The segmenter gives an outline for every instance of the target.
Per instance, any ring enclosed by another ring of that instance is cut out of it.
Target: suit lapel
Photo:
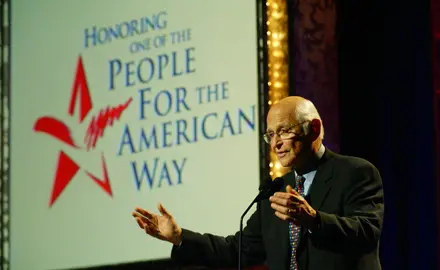
[[[313,208],[318,211],[321,207],[331,189],[330,181],[332,177],[333,172],[331,164],[331,159],[335,154],[331,152],[327,148],[321,160],[316,173],[314,179],[307,196],[306,195],[306,199]],[[308,234],[308,230],[302,229],[302,239],[306,238]],[[303,241],[300,243],[304,243],[307,241]]]
[[[320,209],[328,194],[332,186],[330,185],[333,173],[333,168],[331,165],[331,160],[334,155],[336,155],[329,150],[327,148],[325,152],[321,159],[320,164],[318,167],[316,174],[307,197],[308,201],[312,207],[316,210]]]

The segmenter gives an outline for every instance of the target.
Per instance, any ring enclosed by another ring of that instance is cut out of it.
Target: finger
[[[277,211],[276,213],[275,211],[275,215],[279,218],[286,221],[293,222],[295,224],[301,225],[300,224],[298,219],[294,217],[291,217],[287,215]]]
[[[295,191],[293,190],[294,191],[293,193],[277,192],[272,196],[268,199],[271,200],[274,198],[287,199],[288,199],[292,202],[297,203],[299,202],[300,203],[304,202],[305,200],[302,196]]]
[[[290,193],[295,190],[289,185],[286,187],[286,192],[289,193]]]
[[[276,211],[287,215],[289,212],[289,210],[290,208],[280,205],[276,204],[277,203],[272,203],[271,206],[272,209],[276,210]]]
[[[299,204],[303,204],[305,201],[305,199],[301,196],[299,194],[297,195],[291,194],[290,198],[289,196],[289,201],[292,203],[296,205]]]
[[[154,214],[142,208],[138,207],[134,209],[136,210],[135,211],[146,217],[150,219],[150,220],[153,219],[154,215]]]
[[[291,188],[286,188],[286,192],[291,194],[295,194],[299,195],[299,193],[294,188],[290,187]]]
[[[273,197],[283,198],[288,199],[291,195],[292,197],[292,194],[284,192],[277,192],[275,193],[274,193]]]
[[[144,229],[146,224],[146,223],[143,222],[141,218],[137,217],[135,218],[137,222],[137,223],[141,229]]]
[[[161,213],[163,215],[168,217],[172,217],[172,216],[164,207],[160,202],[158,205],[158,209]]]
[[[302,198],[300,199],[298,200],[301,201],[305,199],[294,189],[290,189],[289,192],[291,195],[297,198]]]
[[[272,209],[276,210],[276,212],[278,212],[287,216],[290,218],[297,218],[301,213],[302,208],[294,208],[286,207],[281,205],[275,204],[277,203],[272,203],[271,206]]]
[[[151,224],[149,223],[154,224],[152,219],[148,219],[150,218],[144,216],[137,212],[134,212],[132,213],[133,217],[141,219],[142,222],[144,223]]]
[[[291,220],[291,218],[285,214],[284,214],[280,212],[276,211],[275,214],[277,217],[281,219],[286,221]]]
[[[269,198],[270,202],[275,203],[279,205],[286,206],[290,205],[290,200],[289,198],[285,198],[275,197],[273,196]]]
[[[283,206],[292,207],[297,207],[303,203],[303,201],[302,197],[299,197],[291,195],[288,199],[284,198],[275,197],[273,196],[269,198],[270,202],[278,204]]]

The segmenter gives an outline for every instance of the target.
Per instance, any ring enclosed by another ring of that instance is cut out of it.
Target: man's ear
[[[318,119],[314,119],[310,122],[310,126],[309,130],[310,134],[313,138],[313,140],[315,140],[319,137],[321,130],[321,121]]]

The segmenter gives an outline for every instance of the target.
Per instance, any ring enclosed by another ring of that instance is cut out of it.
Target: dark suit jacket
[[[297,255],[300,270],[376,270],[381,269],[379,258],[379,241],[381,233],[384,208],[384,202],[382,181],[378,170],[369,162],[360,158],[338,155],[326,149],[319,165],[307,199],[311,205],[318,213],[319,227],[311,232],[304,230]],[[267,264],[271,270],[289,270],[290,248],[287,222],[279,219],[274,213],[268,200],[263,200],[257,204],[257,209],[249,219],[243,233],[243,255],[242,259],[245,266],[261,264]],[[227,237],[216,236],[209,234],[200,234],[183,228],[182,243],[180,247],[173,246],[171,258],[182,264],[204,265],[209,267],[228,268],[236,268],[238,256],[238,233]],[[283,190],[287,184],[294,186],[294,172],[284,175],[285,184]]]

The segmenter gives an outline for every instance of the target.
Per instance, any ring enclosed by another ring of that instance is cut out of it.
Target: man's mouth
[[[284,157],[288,152],[286,151],[282,152],[277,152],[277,156],[280,158]]]

